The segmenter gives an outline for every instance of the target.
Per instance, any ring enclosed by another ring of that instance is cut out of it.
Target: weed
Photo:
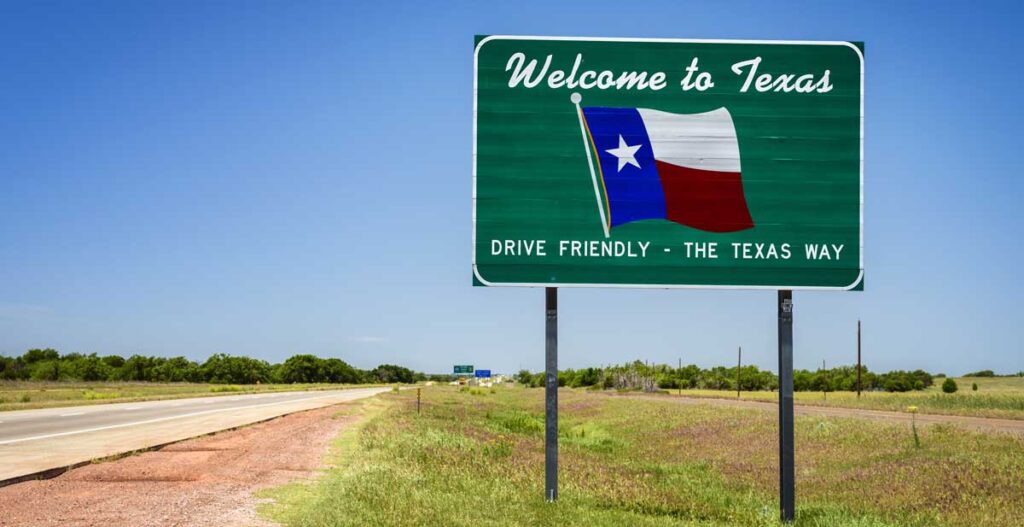
[[[237,392],[243,391],[240,386],[232,385],[217,385],[210,388],[211,393]]]
[[[544,422],[543,417],[534,415],[524,411],[516,409],[512,409],[495,413],[487,418],[490,422],[507,431],[522,434],[539,434],[544,431]]]

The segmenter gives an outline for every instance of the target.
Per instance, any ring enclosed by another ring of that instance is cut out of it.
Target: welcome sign
[[[849,290],[863,288],[863,45],[844,42],[730,41],[487,36],[477,38],[474,60],[473,245],[474,284],[491,286],[710,287]]]

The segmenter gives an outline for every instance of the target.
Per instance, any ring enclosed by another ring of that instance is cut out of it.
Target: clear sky
[[[521,1],[485,2],[0,2],[0,354],[19,354],[31,347],[54,347],[66,352],[179,355],[201,360],[218,351],[278,361],[300,351],[342,358],[361,368],[392,361],[427,371],[449,372],[454,362],[501,371],[543,368],[543,290],[471,288],[471,112],[473,34],[510,34],[702,38],[854,40],[866,42],[865,293],[795,293],[795,366],[854,362],[856,319],[864,320],[864,362],[873,370],[920,367],[955,374],[975,369],[1024,370],[1021,264],[1024,226],[1021,141],[1024,52],[1020,8],[1011,3],[803,2],[798,3]],[[731,365],[741,344],[745,361],[775,369],[775,294],[762,291],[562,290],[560,355],[563,368],[636,360]]]

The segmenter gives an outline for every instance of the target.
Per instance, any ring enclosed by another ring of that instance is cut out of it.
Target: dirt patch
[[[160,450],[82,467],[50,480],[31,481],[0,488],[0,526],[152,526],[275,525],[257,517],[255,511],[258,501],[252,494],[259,489],[314,475],[320,467],[331,439],[356,417],[339,415],[339,405],[293,414],[244,428],[189,440],[168,446]]]

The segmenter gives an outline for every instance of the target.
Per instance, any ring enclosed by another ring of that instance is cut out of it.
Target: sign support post
[[[545,417],[545,495],[548,502],[557,501],[558,487],[558,382],[557,348],[558,344],[557,307],[557,287],[547,287],[545,291],[546,299],[546,324],[545,328],[546,338],[545,346],[546,350]]]
[[[780,505],[781,521],[792,522],[795,517],[795,488],[793,370],[793,307],[791,290],[778,290],[778,340],[779,362],[779,425]]]

